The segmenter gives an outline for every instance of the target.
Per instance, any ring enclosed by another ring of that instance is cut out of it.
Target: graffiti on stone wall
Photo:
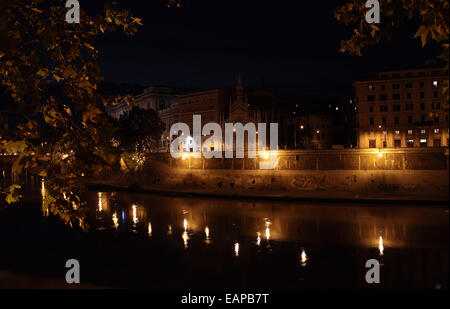
[[[309,175],[297,175],[299,176],[294,176],[291,182],[291,186],[296,189],[305,190],[322,190],[326,189],[326,185],[327,177],[326,175],[319,176]]]

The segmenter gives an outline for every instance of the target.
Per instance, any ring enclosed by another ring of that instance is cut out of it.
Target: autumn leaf
[[[21,195],[20,195],[18,191],[21,187],[22,186],[15,184],[13,184],[9,186],[7,190],[8,193],[6,197],[6,201],[9,205],[10,204],[20,201],[18,200],[23,196]]]
[[[6,144],[6,151],[11,153],[14,152],[23,152],[27,147],[27,146],[26,142],[22,140],[23,141],[11,141]]]
[[[142,20],[142,19],[134,17],[132,17],[133,22],[134,22],[141,26],[143,25]]]
[[[425,25],[421,25],[413,37],[414,38],[421,38],[422,47],[424,47],[426,44],[428,40],[429,36],[429,30]]]
[[[96,123],[95,118],[98,114],[99,115],[103,113],[96,107],[90,106],[87,111],[84,112],[82,116],[82,121],[85,123],[89,120],[94,123]]]

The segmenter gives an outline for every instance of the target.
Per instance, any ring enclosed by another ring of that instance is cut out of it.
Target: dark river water
[[[279,288],[448,288],[449,267],[449,215],[447,206],[424,205],[358,204],[291,202],[276,201],[175,197],[117,192],[91,192],[88,197],[90,230],[86,233],[66,226],[55,217],[47,217],[41,211],[40,183],[35,182],[25,194],[24,202],[0,211],[0,269],[64,280],[66,259],[76,259],[80,261],[82,282],[108,287],[192,288],[254,287]],[[367,284],[365,278],[368,269],[365,265],[368,259],[377,259],[380,264],[380,284]]]

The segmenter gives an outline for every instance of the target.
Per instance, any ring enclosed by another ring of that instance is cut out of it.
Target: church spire
[[[238,83],[236,88],[237,100],[239,102],[243,102],[243,88],[241,78],[241,76],[239,72],[238,79]]]

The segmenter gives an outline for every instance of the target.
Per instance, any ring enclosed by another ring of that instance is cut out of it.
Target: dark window
[[[422,124],[425,123],[425,117],[423,114],[421,117],[421,122]]]
[[[411,93],[407,93],[407,99],[411,99]]]
[[[370,125],[373,125],[374,123],[374,119],[372,118],[370,118]]]
[[[386,101],[387,99],[387,94],[383,94],[379,96],[379,99],[382,101]]]
[[[386,105],[381,105],[380,108],[380,112],[387,112],[388,110],[388,106]]]
[[[373,112],[373,106],[369,106],[369,112]]]
[[[369,148],[376,148],[376,140],[372,139],[370,139],[369,142]]]
[[[420,92],[420,98],[424,98],[424,92]]]
[[[436,147],[441,147],[441,139],[434,139],[433,142],[433,146]]]
[[[375,99],[375,95],[368,95],[367,100],[370,101],[374,101]]]
[[[400,100],[400,94],[392,94],[392,99],[395,100]]]
[[[424,88],[424,82],[420,82],[420,88]]]
[[[395,141],[394,139],[394,147],[396,148],[400,148],[401,146],[401,140],[400,139],[396,139]]]
[[[439,116],[435,117],[434,116],[434,121],[435,123],[439,123]]]
[[[382,124],[385,125],[386,123],[386,118],[384,117],[382,117]]]
[[[436,98],[438,97],[438,92],[436,91],[433,92],[433,97]]]
[[[401,107],[400,105],[393,105],[393,111],[400,111]]]
[[[399,117],[395,117],[394,122],[395,120],[395,124],[399,124]]]
[[[434,110],[435,109],[439,110],[440,108],[440,102],[432,102],[432,109]]]
[[[414,109],[414,105],[412,104],[406,104],[405,107],[406,111],[412,111]]]
[[[412,82],[409,82],[405,84],[405,88],[412,88],[413,86]]]
[[[420,109],[423,110],[425,109],[425,103],[420,103]]]
[[[408,117],[407,120],[408,118],[408,123],[412,123],[412,116],[408,116]]]
[[[381,87],[382,90],[385,90],[386,88],[384,84],[382,84]]]
[[[392,89],[400,89],[400,84],[392,84]]]

